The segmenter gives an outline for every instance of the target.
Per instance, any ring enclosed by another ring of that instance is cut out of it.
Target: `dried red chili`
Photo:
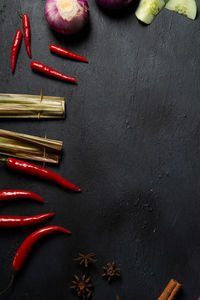
[[[27,259],[29,254],[33,247],[41,238],[45,237],[50,234],[57,232],[63,232],[68,234],[72,233],[68,230],[62,227],[58,226],[48,226],[40,229],[34,232],[26,238],[17,251],[14,257],[12,264],[12,271],[13,271],[10,283],[9,283],[8,287],[0,292],[0,295],[4,294],[12,285],[15,277],[17,273],[18,272],[22,269]]]
[[[13,170],[26,174],[32,175],[39,178],[46,179],[55,183],[63,187],[77,192],[81,192],[81,189],[77,187],[73,184],[68,181],[64,178],[57,174],[45,168],[43,168],[33,164],[12,158],[2,158],[0,161],[5,162],[7,166],[8,167]]]
[[[55,215],[55,213],[46,213],[48,214],[43,214],[31,216],[0,216],[0,228],[12,228],[30,226],[35,225],[40,223],[49,219]]]
[[[57,78],[61,80],[73,83],[76,83],[77,81],[77,79],[70,77],[61,73],[54,69],[50,68],[50,67],[39,62],[33,61],[32,61],[30,65],[32,69],[39,72],[49,76],[52,77]]]
[[[12,45],[11,54],[11,69],[12,73],[13,73],[15,69],[16,61],[18,55],[19,49],[21,43],[22,37],[22,31],[20,30],[18,30],[15,35]]]
[[[78,61],[87,62],[88,64],[88,60],[85,58],[79,55],[69,51],[61,47],[54,45],[50,45],[49,47],[50,51],[59,55],[70,58],[71,59],[73,59]]]
[[[22,17],[23,28],[24,34],[25,44],[27,52],[30,58],[32,57],[31,53],[30,40],[31,39],[30,26],[29,19],[27,14],[24,14]]]
[[[29,199],[34,200],[40,203],[44,203],[43,199],[38,195],[32,192],[23,190],[3,190],[1,191],[0,192],[0,202],[3,201],[12,200],[21,198],[25,199]]]

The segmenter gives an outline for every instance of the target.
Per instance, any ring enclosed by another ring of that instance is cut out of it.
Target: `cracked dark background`
[[[42,207],[30,201],[18,201],[1,204],[1,215],[28,215],[46,212],[55,212],[57,216],[43,225],[51,224],[60,225],[68,228],[73,232],[72,236],[54,235],[42,241],[33,250],[23,270],[18,276],[12,289],[0,298],[9,300],[24,299],[35,300],[76,299],[69,288],[74,273],[81,274],[82,269],[71,260],[81,251],[86,253],[94,251],[99,261],[90,271],[95,288],[93,295],[98,300],[115,299],[117,294],[124,300],[141,300],[157,299],[170,279],[174,278],[183,284],[183,288],[176,300],[187,300],[196,299],[200,294],[200,274],[199,270],[200,252],[200,224],[199,220],[200,206],[200,113],[200,58],[199,17],[193,21],[164,9],[150,26],[141,25],[133,15],[137,2],[133,3],[127,10],[121,13],[108,13],[99,8],[94,1],[89,0],[90,12],[90,23],[79,35],[69,37],[57,35],[49,29],[44,16],[45,1],[9,0],[0,0],[0,93],[13,93],[39,94],[42,87],[45,95],[66,97],[67,116],[65,120],[0,120],[0,128],[41,136],[46,134],[50,138],[64,141],[64,149],[60,166],[48,166],[84,189],[82,194],[74,194],[46,182],[13,173],[2,166],[0,169],[1,189],[26,189],[40,194],[46,202]],[[78,86],[47,78],[31,71],[29,66],[30,62],[23,42],[20,50],[15,75],[10,74],[10,51],[13,38],[17,29],[22,29],[21,16],[24,12],[30,16],[33,59],[42,62],[78,79]],[[0,230],[0,246],[1,289],[6,286],[11,275],[11,267],[13,256],[23,240],[39,226],[24,229]],[[75,62],[50,54],[48,47],[51,42],[83,55],[89,59],[89,64]],[[101,278],[102,265],[114,259],[121,268],[121,280],[109,284]]]

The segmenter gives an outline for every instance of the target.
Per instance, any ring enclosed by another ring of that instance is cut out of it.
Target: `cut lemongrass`
[[[45,137],[45,138],[38,137],[14,132],[0,129],[0,154],[10,156],[26,159],[34,160],[39,161],[51,163],[58,163],[59,161],[63,143],[62,141],[52,140]]]
[[[197,8],[196,1],[194,0],[169,0],[166,5],[165,7],[169,10],[174,11],[187,17],[193,20],[196,18],[197,12]]]
[[[42,102],[41,100],[41,96],[32,95],[10,94],[0,94],[0,118],[39,118],[37,119],[44,118],[65,118],[65,99],[61,97],[56,97],[42,96]]]
[[[165,5],[165,1],[163,0],[141,0],[137,9],[135,13],[137,19],[146,24],[150,24],[157,15],[162,9]]]

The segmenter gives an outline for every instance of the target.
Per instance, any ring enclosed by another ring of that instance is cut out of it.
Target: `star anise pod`
[[[82,298],[83,299],[89,299],[92,294],[91,288],[92,290],[93,286],[90,281],[91,281],[91,278],[89,277],[87,278],[85,274],[81,277],[80,278],[75,274],[74,276],[75,278],[76,279],[72,281],[72,284],[74,285],[70,286],[70,288],[75,290],[78,296]]]
[[[80,263],[80,265],[84,265],[85,268],[87,268],[89,264],[91,264],[96,263],[97,259],[96,260],[95,255],[94,253],[90,253],[86,255],[81,253],[79,253],[79,257],[78,257],[73,260]]]
[[[117,277],[120,277],[120,268],[116,268],[116,263],[114,261],[111,263],[107,263],[106,266],[103,267],[104,271],[104,274],[103,272],[102,277],[106,277],[110,283],[111,279],[113,279]]]

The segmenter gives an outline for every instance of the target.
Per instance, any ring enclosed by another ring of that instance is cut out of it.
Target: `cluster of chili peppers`
[[[61,73],[58,71],[42,63],[36,61],[32,61],[30,65],[32,69],[32,70],[37,71],[45,75],[59,79],[65,81],[73,83],[77,83],[77,79],[74,78]],[[14,72],[19,51],[22,39],[22,35],[23,35],[21,30],[18,30],[15,35],[12,45],[11,56],[11,69],[12,73]],[[55,45],[50,45],[49,47],[50,51],[54,53],[71,59],[88,63],[87,59],[79,55],[69,51],[65,49]],[[27,52],[30,58],[32,58],[30,42],[31,36],[30,29],[30,25],[28,15],[24,14],[22,17],[23,28],[24,34],[25,44]]]
[[[17,273],[22,269],[31,250],[37,241],[46,236],[52,233],[57,232],[63,232],[69,235],[71,232],[63,227],[57,226],[48,226],[39,229],[26,238],[17,251],[14,257],[12,265],[12,275],[11,280],[7,288],[1,291],[0,295],[4,294],[12,285],[15,277]],[[81,190],[71,183],[59,175],[51,171],[33,164],[28,163],[23,161],[12,158],[2,158],[0,161],[6,163],[6,166],[11,169],[18,172],[34,176],[51,181],[65,188],[69,189],[73,191],[80,192]],[[47,220],[53,217],[56,213],[48,213],[44,214],[30,216],[0,216],[0,228],[13,228],[30,226],[38,224]],[[32,192],[23,190],[4,190],[0,192],[0,202],[14,200],[21,198],[34,200],[39,203],[44,203],[43,199],[38,195]]]
[[[1,158],[0,161],[6,164],[8,168],[14,171],[25,174],[30,175],[53,182],[67,189],[77,192],[81,192],[81,189],[77,187],[59,175],[45,168],[26,162],[12,158]],[[0,295],[4,294],[12,285],[17,272],[21,270],[31,250],[36,242],[47,235],[56,232],[63,232],[71,235],[71,232],[63,227],[55,226],[48,226],[40,229],[34,232],[29,236],[25,240],[17,251],[14,257],[12,265],[12,275],[11,280],[7,288],[1,291]],[[0,216],[0,228],[10,228],[23,227],[35,225],[45,221],[49,219],[55,215],[55,213],[48,213],[44,214],[30,216]],[[43,199],[38,195],[32,192],[23,190],[4,190],[0,192],[0,202],[14,200],[21,198],[33,200],[39,203],[44,203]]]
[[[10,169],[17,172],[33,176],[53,182],[58,185],[67,189],[77,192],[81,192],[81,189],[76,186],[59,175],[45,168],[33,164],[9,157],[10,158],[1,158],[0,162],[4,163]],[[63,227],[57,226],[48,226],[39,229],[26,238],[17,251],[14,257],[12,265],[12,275],[11,280],[7,288],[1,291],[0,295],[4,293],[12,286],[16,273],[20,271],[24,265],[31,250],[37,241],[50,234],[56,232],[63,232],[69,235],[71,232]],[[0,216],[0,228],[12,228],[30,226],[38,224],[49,219],[55,215],[55,212],[31,216]],[[4,190],[0,192],[0,202],[18,199],[20,198],[33,200],[40,203],[44,202],[40,196],[32,192],[23,190]],[[32,61],[30,65],[33,70],[40,72],[51,77],[54,77],[68,82],[77,83],[76,79],[63,74],[41,63],[34,61]],[[11,71],[14,72],[23,34],[21,30],[18,30],[15,35],[12,46],[11,55]],[[56,54],[72,59],[84,62],[88,62],[88,59],[62,48],[54,45],[49,46],[50,51]],[[31,39],[30,26],[28,15],[24,14],[22,18],[24,37],[26,49],[29,57],[32,58],[30,42]]]
[[[1,158],[0,160],[3,164],[4,162],[8,168],[14,171],[28,175],[30,175],[53,182],[58,185],[67,189],[77,192],[81,192],[81,189],[76,186],[59,175],[45,168],[26,162],[14,158],[8,157],[10,158]],[[45,236],[50,234],[54,232],[63,232],[71,235],[71,232],[63,227],[55,226],[48,226],[40,229],[34,232],[29,236],[25,240],[17,251],[14,257],[12,265],[12,275],[11,280],[7,288],[1,291],[0,295],[4,294],[12,285],[15,277],[16,273],[22,269],[31,250],[36,242]],[[45,221],[49,219],[55,215],[55,213],[48,213],[44,214],[30,216],[0,216],[0,228],[13,228],[30,226],[38,224]],[[33,200],[39,203],[44,203],[43,199],[38,195],[30,191],[20,190],[2,190],[0,193],[0,202],[6,201],[15,200],[20,198]]]

